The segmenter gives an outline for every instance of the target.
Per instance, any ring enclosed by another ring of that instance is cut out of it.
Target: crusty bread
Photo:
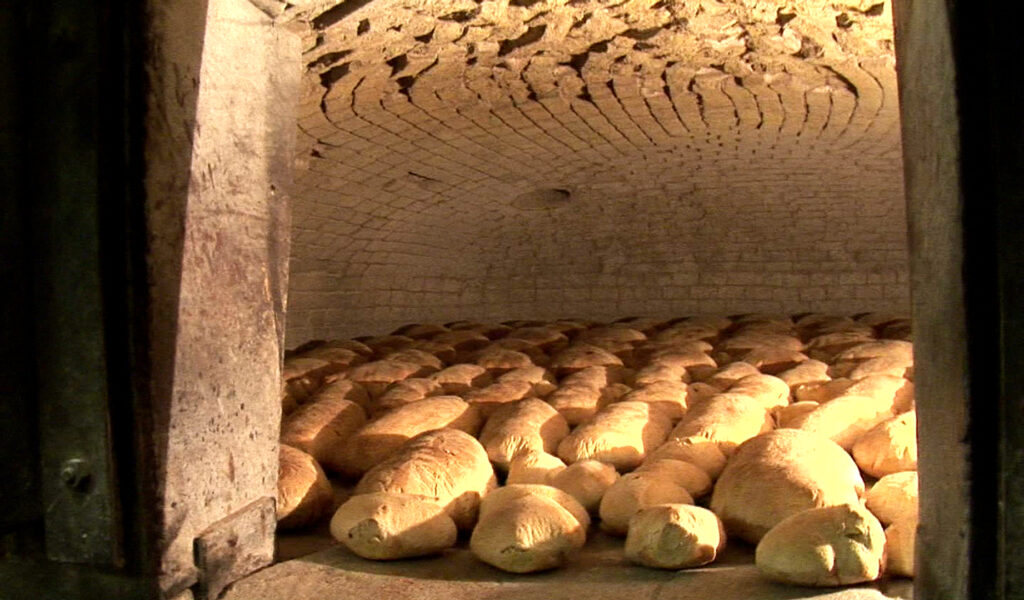
[[[462,398],[468,403],[476,407],[484,418],[489,417],[496,410],[502,406],[519,401],[532,396],[534,387],[528,382],[520,380],[510,380],[508,381],[498,381],[483,388],[470,390],[462,394]]]
[[[817,402],[809,401],[799,401],[780,408],[772,412],[777,428],[795,428],[795,425],[803,420],[807,414],[821,406]]]
[[[602,497],[607,490],[620,476],[613,466],[596,460],[582,460],[574,463],[565,468],[549,470],[545,478],[547,484],[562,490],[572,496],[587,510],[592,513],[596,513]]]
[[[377,399],[370,404],[369,413],[375,417],[399,407],[419,401],[431,396],[444,395],[440,383],[430,378],[415,377],[395,382],[389,385]]]
[[[851,453],[860,468],[865,472],[875,477],[880,477],[897,472],[917,470],[917,464],[916,411],[909,411],[880,423],[859,437],[852,447]]]
[[[356,382],[340,376],[327,378],[322,386],[311,396],[310,401],[315,402],[331,399],[343,399],[358,404],[369,414],[371,407],[371,402],[369,394],[363,386]]]
[[[729,354],[737,359],[750,364],[757,368],[761,373],[774,375],[792,368],[809,359],[809,357],[798,350],[783,348],[762,346],[737,354]]]
[[[453,428],[475,435],[482,424],[482,418],[478,409],[455,396],[433,396],[417,402],[396,408],[367,423],[352,435],[336,465],[343,474],[357,476],[389,457],[408,440],[424,432],[442,428]]]
[[[599,504],[600,528],[611,535],[625,536],[628,530],[630,519],[643,508],[663,504],[693,504],[693,498],[683,487],[668,479],[663,479],[652,473],[632,472],[622,476],[606,490]]]
[[[710,507],[723,520],[730,535],[755,544],[769,530],[785,518],[807,509],[859,501],[865,489],[858,469],[847,453],[828,439],[811,433],[792,429],[779,429],[757,436],[738,447],[715,484]]]
[[[886,570],[888,574],[909,577],[915,577],[915,559],[916,535],[918,524],[918,518],[917,513],[894,522],[885,529],[886,543]]]
[[[558,457],[545,452],[533,450],[529,450],[516,453],[509,463],[506,484],[546,484],[552,475],[566,468],[565,463]]]
[[[713,386],[721,392],[724,392],[741,379],[748,376],[760,374],[760,371],[753,365],[749,363],[741,361],[737,361],[726,364],[704,379],[703,383]]]
[[[669,364],[654,363],[652,362],[637,370],[634,376],[633,382],[636,387],[641,387],[655,383],[663,382],[684,383],[689,382],[690,378],[689,374],[685,366]]]
[[[480,518],[470,538],[470,550],[482,561],[503,570],[516,573],[526,573],[550,569],[562,565],[570,554],[582,548],[585,543],[589,519],[585,510],[569,495],[549,486],[535,485],[511,485],[499,489],[485,498],[481,507]]]
[[[749,396],[755,399],[767,410],[773,410],[789,405],[789,396],[790,390],[788,385],[780,379],[771,375],[758,373],[741,378],[729,387],[726,393],[733,394],[741,394]]]
[[[761,573],[774,580],[791,584],[811,586],[840,586],[876,580],[880,577],[884,569],[885,535],[881,525],[875,517],[858,503],[809,509],[793,515],[780,522],[764,535],[756,547],[755,564]]]
[[[305,527],[319,520],[327,515],[332,507],[333,499],[332,487],[323,471],[312,456],[300,450],[281,443],[280,450],[277,507],[277,525],[279,529],[291,529]]]
[[[465,432],[453,429],[439,429],[423,433],[411,439],[386,459],[367,471],[355,488],[354,494],[378,492],[401,493],[432,497],[439,503],[460,529],[470,529],[475,521],[480,499],[497,486],[497,481],[485,451],[477,440]]]
[[[604,366],[619,367],[623,366],[622,360],[614,354],[596,345],[579,342],[575,342],[552,356],[549,367],[557,376],[564,377],[581,370],[592,367],[600,367]]]
[[[846,450],[851,449],[855,441],[874,426],[892,417],[891,403],[879,401],[870,397],[843,394],[845,395],[820,405],[815,409],[793,419],[791,427],[829,438]]]
[[[480,434],[479,438],[493,464],[506,471],[510,461],[519,451],[532,450],[555,452],[560,441],[569,434],[569,428],[565,420],[552,406],[537,398],[529,398],[513,403],[506,404],[496,410],[487,420]]]
[[[594,459],[611,464],[621,471],[636,468],[648,454],[663,442],[671,428],[671,421],[668,415],[655,406],[642,402],[618,402],[603,409],[589,421],[579,426],[560,442],[557,455],[568,464],[581,460]]]
[[[879,479],[866,494],[865,505],[882,523],[887,525],[918,514],[918,475],[916,471],[906,471],[887,475]]]
[[[810,359],[776,375],[789,386],[790,390],[791,399],[795,399],[797,389],[803,386],[817,386],[832,380],[828,373],[828,367],[827,363],[817,360]]]
[[[774,421],[762,403],[746,395],[724,393],[695,404],[683,417],[669,435],[669,439],[702,438],[716,442],[720,450],[729,457],[738,445],[757,435],[771,430],[774,426]]]
[[[563,379],[560,386],[549,395],[546,399],[566,420],[569,425],[574,426],[591,419],[600,410],[621,396],[623,389],[616,385],[621,381],[622,369],[611,369],[604,367],[592,367],[575,373]]]
[[[717,479],[727,462],[726,456],[720,449],[717,443],[700,436],[678,439],[670,439],[665,442],[649,455],[645,462],[666,459],[673,459],[683,461],[694,465],[700,468],[713,480]]]
[[[435,368],[401,360],[378,360],[369,362],[350,368],[346,373],[347,378],[362,384],[372,398],[378,398],[388,386],[396,382],[412,377],[423,377],[437,370]]]
[[[283,443],[299,449],[313,456],[323,467],[336,472],[341,468],[340,461],[349,438],[366,423],[366,414],[360,406],[343,398],[329,397],[302,406],[282,421],[281,439]]]
[[[457,538],[457,529],[453,521],[433,498],[408,494],[375,492],[353,496],[338,508],[330,522],[331,535],[360,557],[378,560],[386,560],[422,556],[438,553],[454,545]]]
[[[691,388],[686,384],[680,381],[656,381],[636,388],[623,396],[620,401],[627,402],[634,401],[647,403],[662,409],[672,420],[678,420],[685,414],[692,400]]]
[[[472,389],[484,387],[493,383],[493,377],[483,366],[465,363],[461,363],[447,367],[429,376],[428,378],[438,383],[444,394],[459,395]]]
[[[654,460],[647,458],[634,472],[641,472],[670,481],[684,488],[695,500],[709,493],[712,489],[712,480],[706,472],[697,466],[685,461],[669,458],[661,458]]]
[[[552,373],[544,367],[535,365],[511,370],[498,377],[497,382],[500,383],[510,381],[524,381],[528,383],[532,386],[532,396],[540,398],[545,398],[558,387],[556,379]]]
[[[722,523],[714,513],[701,507],[685,504],[660,504],[641,509],[630,519],[624,550],[626,558],[635,563],[650,567],[668,569],[680,569],[700,566],[713,562],[725,546],[726,536]]]
[[[512,370],[525,367],[534,366],[533,360],[525,353],[505,348],[494,346],[488,346],[474,355],[473,362],[478,365],[485,368],[493,375],[500,375]]]

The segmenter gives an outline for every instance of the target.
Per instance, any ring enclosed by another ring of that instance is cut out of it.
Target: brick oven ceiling
[[[638,0],[349,0],[282,5],[283,19],[304,24],[304,91],[298,117],[299,137],[293,259],[293,327],[312,331],[337,318],[316,311],[312,295],[333,291],[336,306],[370,311],[373,306],[432,302],[422,291],[471,307],[485,303],[485,293],[458,296],[468,283],[524,277],[524,287],[539,288],[537,263],[559,257],[544,277],[584,273],[612,275],[629,265],[669,262],[700,272],[722,257],[721,238],[734,238],[741,254],[744,239],[764,253],[795,242],[787,226],[797,214],[812,220],[798,243],[812,248],[810,260],[836,260],[813,252],[858,252],[836,236],[865,212],[876,238],[861,241],[865,248],[892,250],[881,262],[905,260],[892,236],[903,230],[897,107],[890,4],[870,1]],[[801,180],[830,182],[814,194],[791,193]],[[854,199],[855,210],[838,209],[827,197],[829,192]],[[665,250],[681,233],[686,233],[685,249]],[[650,251],[633,249],[640,238],[654,238]],[[383,320],[380,310],[363,314],[365,321]],[[402,271],[438,281],[412,281]]]

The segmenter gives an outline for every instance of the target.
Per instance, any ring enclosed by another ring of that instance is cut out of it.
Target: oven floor
[[[517,575],[501,572],[474,559],[464,541],[441,556],[389,562],[363,560],[330,541],[324,529],[304,535],[290,535],[278,541],[280,562],[232,585],[222,600],[482,600],[494,598],[513,600],[669,600],[787,600],[809,598],[821,600],[883,600],[887,598],[912,599],[912,581],[907,579],[883,580],[870,585],[841,588],[801,588],[771,583],[759,575],[753,563],[753,548],[735,542],[715,563],[704,568],[681,571],[658,571],[628,564],[622,556],[622,540],[593,530],[586,547],[564,568],[532,575]]]

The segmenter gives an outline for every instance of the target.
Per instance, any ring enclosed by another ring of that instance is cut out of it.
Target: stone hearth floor
[[[718,560],[708,567],[681,571],[661,571],[630,565],[622,556],[622,540],[592,530],[586,547],[563,568],[531,575],[516,575],[503,572],[477,561],[467,549],[465,540],[441,556],[388,562],[365,561],[332,542],[323,527],[306,535],[281,536],[277,550],[282,561],[232,585],[222,600],[488,600],[774,600],[884,600],[888,598],[912,599],[912,580],[887,578],[873,584],[840,588],[802,588],[773,583],[760,576],[753,564],[753,547],[733,542]]]

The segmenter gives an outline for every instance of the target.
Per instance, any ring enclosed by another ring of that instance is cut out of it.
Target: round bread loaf
[[[358,476],[387,458],[400,448],[406,441],[426,431],[444,428],[458,429],[475,436],[483,422],[479,410],[455,396],[434,396],[392,410],[371,421],[359,429],[350,437],[342,454],[336,464],[341,473],[351,476]]]
[[[330,522],[331,535],[360,557],[377,560],[386,560],[422,556],[438,553],[447,548],[454,546],[457,538],[457,529],[454,522],[434,499],[416,495],[378,492],[353,496],[338,508]]]
[[[504,405],[496,410],[487,420],[480,434],[479,438],[492,462],[506,471],[510,461],[519,451],[532,450],[555,452],[560,441],[569,434],[569,428],[565,420],[551,405],[537,398],[530,398]]]
[[[596,460],[582,460],[574,463],[565,468],[551,470],[546,476],[546,483],[563,491],[574,497],[588,512],[595,513],[598,509],[601,499],[607,490],[620,476],[613,466]]]
[[[876,580],[882,575],[885,559],[885,534],[879,521],[858,503],[846,504],[811,509],[792,515],[780,522],[764,535],[756,547],[755,564],[762,573],[771,579],[785,583],[810,586],[841,586]]]
[[[461,530],[471,528],[476,519],[480,499],[497,486],[497,481],[485,450],[475,438],[465,432],[453,429],[439,429],[423,433],[411,439],[385,460],[368,471],[355,487],[354,494],[381,492],[412,494],[435,499]]]
[[[463,363],[450,366],[430,375],[429,379],[435,381],[441,388],[444,394],[459,394],[464,393],[472,389],[484,387],[491,384],[493,380],[490,373],[483,366]]]
[[[717,443],[702,437],[691,437],[680,439],[669,439],[650,454],[646,461],[652,461],[664,459],[673,459],[683,461],[694,465],[700,468],[713,480],[717,479],[727,462],[726,456],[719,448]]]
[[[641,472],[670,481],[684,488],[695,499],[704,496],[712,490],[712,482],[707,473],[698,467],[688,462],[670,458],[663,458],[655,459],[647,458],[634,472]]]
[[[639,465],[648,453],[663,443],[671,427],[670,417],[655,406],[641,402],[619,402],[606,407],[591,420],[575,429],[560,442],[557,455],[568,464],[581,460],[594,459],[611,464],[621,471],[632,469]]]
[[[843,394],[845,395],[820,405],[813,410],[793,419],[790,425],[794,428],[817,434],[832,440],[846,450],[850,450],[857,439],[876,425],[892,417],[891,403],[869,397]]]
[[[477,558],[486,563],[508,572],[525,573],[551,569],[564,564],[570,554],[582,548],[585,543],[589,518],[585,510],[571,496],[549,486],[533,485],[511,485],[499,489],[485,498],[481,507],[480,518],[470,538],[470,549]]]
[[[915,577],[915,559],[916,535],[918,524],[918,516],[915,514],[894,522],[885,529],[886,543],[886,572],[891,575],[895,575],[907,577]]]
[[[291,529],[304,527],[316,522],[328,514],[333,505],[333,493],[331,485],[323,471],[312,456],[300,450],[281,443],[280,447],[277,510],[277,525],[279,529]]]
[[[528,382],[519,380],[510,380],[508,381],[498,381],[483,388],[470,390],[462,395],[465,401],[478,409],[483,417],[487,418],[496,410],[504,405],[522,400],[531,396],[534,387]]]
[[[759,375],[760,371],[756,367],[749,363],[741,361],[735,361],[727,364],[705,379],[703,382],[716,388],[721,392],[724,392],[741,379],[753,375]]]
[[[550,475],[566,468],[565,463],[556,456],[542,451],[528,450],[516,454],[510,461],[506,480],[506,484],[547,484]]]
[[[661,504],[693,504],[693,499],[686,489],[670,480],[662,479],[651,473],[633,472],[620,477],[605,493],[599,505],[600,526],[603,531],[616,536],[623,536],[627,534],[630,520],[640,509]]]
[[[339,397],[331,396],[304,405],[283,420],[281,435],[281,442],[311,454],[324,467],[334,472],[340,469],[340,461],[349,438],[366,423],[366,415],[359,405]]]
[[[714,513],[701,507],[684,504],[662,504],[641,509],[630,519],[625,545],[625,555],[628,560],[644,566],[667,569],[682,569],[700,566],[713,562],[725,546],[726,536],[722,523]]]
[[[817,402],[807,401],[798,401],[773,411],[773,415],[778,428],[796,428],[796,424],[800,423],[808,414],[820,406]]]
[[[686,413],[669,435],[669,439],[702,438],[716,442],[724,455],[730,456],[738,445],[755,436],[771,430],[774,426],[774,422],[770,414],[761,403],[747,395],[723,393],[697,403]]]
[[[830,440],[814,434],[794,429],[779,429],[758,436],[746,442],[737,449],[716,483],[709,506],[723,521],[730,535],[756,544],[766,532],[787,517],[808,509],[859,501],[865,489],[858,468],[848,454]]]
[[[443,390],[438,382],[430,378],[410,378],[390,384],[370,406],[369,413],[375,417],[402,406],[420,401],[431,396],[443,395]]]
[[[512,370],[501,375],[497,380],[499,383],[509,381],[524,381],[528,383],[532,386],[532,395],[541,398],[545,398],[558,387],[556,380],[553,374],[544,367],[535,365]]]
[[[672,420],[677,420],[683,416],[687,410],[691,401],[691,392],[688,385],[680,381],[657,381],[643,386],[639,386],[622,397],[621,401],[628,402],[632,401],[648,403],[662,409]]]
[[[918,475],[916,471],[907,471],[887,475],[879,479],[868,492],[865,498],[865,505],[882,523],[886,525],[918,515]]]
[[[874,477],[882,477],[886,475],[903,471],[912,471],[917,469],[916,411],[909,411],[880,423],[859,437],[852,447],[852,454],[859,467],[865,472]]]
[[[772,410],[788,405],[790,390],[788,385],[777,377],[765,374],[756,374],[744,377],[735,382],[727,391],[728,393],[748,395],[758,401],[767,410]]]

